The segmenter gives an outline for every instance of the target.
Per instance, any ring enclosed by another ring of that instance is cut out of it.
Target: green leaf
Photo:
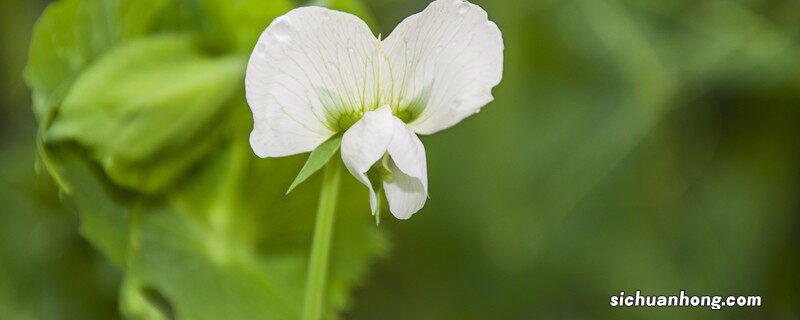
[[[25,80],[32,90],[33,110],[40,124],[37,140],[38,150],[38,158],[56,182],[65,188],[64,181],[53,169],[53,165],[42,140],[44,134],[64,97],[69,91],[75,78],[94,60],[116,45],[140,36],[152,30],[163,16],[175,16],[166,12],[174,0],[108,1],[92,0],[64,0],[49,5],[34,27],[27,65],[24,72]]]
[[[313,151],[299,173],[296,177],[287,191],[286,194],[288,194],[297,186],[309,178],[313,174],[322,168],[339,149],[342,137],[341,135],[336,135],[320,145]]]
[[[209,134],[205,129],[240,89],[246,59],[238,55],[211,57],[199,52],[190,36],[167,34],[130,41],[110,51],[79,75],[46,133],[45,140],[48,144],[64,141],[75,141],[87,148],[105,169],[114,182],[126,187],[152,193],[166,186],[215,146],[216,135]],[[155,161],[157,165],[147,165]]]
[[[140,286],[140,283],[135,276],[129,276],[122,284],[120,296],[121,301],[122,314],[127,315],[133,319],[164,320],[172,320],[176,319],[174,310],[170,302],[159,292],[151,287],[145,286]]]
[[[87,239],[114,264],[118,267],[125,267],[125,254],[127,249],[130,214],[131,209],[128,200],[134,195],[117,189],[87,157],[79,152],[65,146],[60,148],[51,148],[51,153],[56,161],[54,162],[55,168],[69,184],[70,193],[67,201],[80,210],[80,232]]]
[[[244,101],[243,74],[247,55],[256,39],[270,21],[288,8],[288,2],[187,0],[140,1],[136,0],[64,0],[50,7],[38,24],[26,77],[36,96],[39,122],[39,151],[45,166],[80,214],[80,233],[123,272],[119,306],[125,319],[298,319],[317,198],[314,190],[299,190],[286,197],[283,186],[299,163],[298,158],[258,159],[246,143],[253,119]],[[334,318],[348,303],[351,290],[365,274],[370,262],[386,250],[386,239],[369,222],[366,196],[355,181],[349,181],[338,209],[325,313],[327,318]]]
[[[48,115],[67,93],[75,77],[95,59],[109,49],[122,42],[139,36],[147,32],[171,0],[104,1],[90,0],[74,0],[70,1],[60,1],[49,6],[34,26],[28,63],[25,72],[26,81],[33,90],[34,112],[41,123],[46,121]]]
[[[85,157],[67,149],[52,152],[76,191],[69,196],[77,204],[81,217],[82,231],[92,243],[118,263],[125,272],[121,295],[123,314],[129,318],[170,319],[172,313],[178,319],[299,319],[316,196],[315,192],[295,192],[290,198],[282,195],[280,184],[270,180],[285,181],[296,162],[291,159],[257,159],[246,144],[246,135],[217,155],[166,199],[157,199],[120,191],[110,186],[101,170],[93,169]],[[364,194],[359,192],[343,192],[337,215],[326,306],[327,319],[348,305],[349,291],[366,272],[369,261],[386,250],[386,240],[369,222]],[[360,190],[356,181],[347,181],[346,190]]]

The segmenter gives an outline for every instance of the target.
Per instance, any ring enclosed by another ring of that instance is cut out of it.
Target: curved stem
[[[310,256],[306,285],[305,297],[302,320],[321,320],[324,303],[329,256],[333,233],[336,202],[339,188],[340,172],[340,162],[339,158],[333,158],[327,165],[323,179]]]

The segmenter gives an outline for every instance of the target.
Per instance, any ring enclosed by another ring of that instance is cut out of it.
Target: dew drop
[[[347,49],[349,53],[353,53],[354,52],[354,48],[352,47],[348,47],[348,49]]]
[[[463,15],[464,14],[470,9],[470,4],[465,1],[459,5],[458,8],[458,13]]]
[[[284,19],[276,21],[272,27],[273,31],[273,34],[278,41],[287,41],[291,39],[289,34],[291,27],[290,29],[289,23]]]
[[[460,98],[456,98],[452,103],[453,107],[458,110],[460,110],[462,107],[462,99]]]
[[[330,61],[326,64],[328,65],[328,69],[332,72],[336,72],[338,71],[338,67],[337,66],[334,62]]]
[[[476,109],[474,112],[474,114],[476,114],[480,113],[481,109]]]

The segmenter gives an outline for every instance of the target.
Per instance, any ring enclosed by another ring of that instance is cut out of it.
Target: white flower
[[[246,96],[254,116],[254,128],[250,137],[251,146],[259,157],[279,157],[308,152],[338,133],[344,132],[341,144],[342,160],[352,175],[369,188],[373,215],[377,209],[376,189],[381,183],[393,215],[400,219],[406,219],[423,207],[427,197],[427,174],[425,150],[416,134],[431,134],[454,125],[494,99],[490,90],[502,80],[503,42],[501,32],[480,7],[462,0],[436,0],[422,12],[405,18],[383,42],[374,36],[367,25],[355,15],[318,7],[297,8],[274,20],[262,34],[248,64],[246,78]]]

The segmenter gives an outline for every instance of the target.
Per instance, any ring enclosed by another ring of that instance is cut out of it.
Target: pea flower
[[[396,218],[407,219],[423,207],[427,199],[428,185],[425,148],[417,136],[431,134],[452,126],[493,100],[491,89],[501,82],[504,46],[500,30],[479,6],[460,0],[436,0],[421,12],[405,19],[383,40],[373,35],[366,23],[354,15],[319,7],[299,7],[274,20],[261,35],[248,64],[246,75],[246,96],[254,117],[254,128],[250,136],[250,145],[259,157],[282,157],[311,151],[341,132],[341,157],[346,167],[356,179],[369,188],[372,214],[378,210],[378,192],[383,189],[391,212]]]

